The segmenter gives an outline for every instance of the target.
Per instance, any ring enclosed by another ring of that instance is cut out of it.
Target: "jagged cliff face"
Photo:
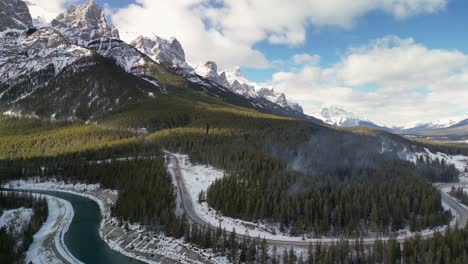
[[[0,0],[0,32],[10,31],[23,31],[29,28],[33,27],[33,22],[26,3],[20,0]]]
[[[15,40],[0,45],[0,83],[5,84],[11,84],[19,81],[22,76],[26,76],[32,73],[46,70],[50,71],[52,76],[54,76],[61,72],[65,67],[84,57],[91,56],[92,52],[89,50],[80,46],[72,44],[56,30],[49,28],[43,28],[26,37],[21,37]],[[8,89],[1,91],[1,97],[8,96]]]
[[[195,68],[195,72],[200,76],[213,81],[222,86],[225,87],[229,88],[230,84],[226,78],[225,74],[218,75],[218,68],[216,63],[211,61],[206,62],[206,63],[199,65]]]
[[[167,40],[156,36],[153,38],[148,38],[140,36],[133,40],[130,44],[143,53],[147,55],[151,58],[157,62],[172,68],[191,68],[186,62],[185,53],[180,43],[177,39],[173,38]]]
[[[68,7],[65,12],[57,16],[51,23],[52,26],[70,39],[70,41],[81,44],[86,44],[91,41],[102,38],[110,38],[119,39],[119,33],[117,29],[107,23],[103,10],[98,6],[96,2],[92,0],[88,0],[86,3],[76,6],[73,5]]]

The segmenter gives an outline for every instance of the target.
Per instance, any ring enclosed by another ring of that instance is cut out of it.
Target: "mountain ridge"
[[[59,78],[66,67],[91,68],[97,63],[92,62],[88,65],[79,63],[83,58],[101,56],[111,61],[126,72],[131,74],[151,85],[151,89],[144,89],[144,93],[138,93],[142,100],[170,92],[168,86],[173,88],[179,85],[171,82],[183,82],[185,87],[197,91],[203,91],[208,95],[222,99],[229,103],[255,109],[261,112],[302,119],[320,123],[320,121],[289,108],[285,108],[275,103],[259,97],[251,98],[240,98],[224,86],[197,75],[191,67],[185,61],[185,56],[182,46],[176,39],[166,40],[156,37],[156,41],[149,51],[144,49],[139,50],[133,46],[120,40],[117,29],[107,23],[102,9],[93,1],[88,1],[80,5],[69,6],[63,14],[59,14],[48,27],[38,29],[18,29],[8,42],[0,44],[0,71],[2,78],[0,82],[0,100],[4,104],[0,107],[3,113],[11,115],[23,115],[71,119],[75,119],[74,111],[66,111],[70,116],[59,115],[61,104],[56,104],[56,111],[50,110],[54,103],[48,107],[49,111],[44,111],[41,106],[35,105],[36,109],[17,102],[22,101],[29,101],[40,94],[35,92],[46,88],[55,89],[49,86],[53,78]],[[105,98],[95,98],[100,92],[89,92],[87,99],[80,97],[79,107],[85,105],[91,113],[78,116],[86,121],[97,116],[99,111],[112,109],[124,101],[118,94],[110,96],[115,100],[120,99],[115,103],[105,102]],[[31,53],[28,46],[24,43],[43,43],[39,52]],[[15,62],[17,54],[23,54],[24,63]],[[23,24],[31,25],[31,18],[29,14]],[[82,51],[82,55],[73,56],[73,50]],[[99,110],[90,106],[101,101]],[[116,92],[120,89],[109,87],[105,89]],[[31,63],[32,58],[36,58],[37,62]],[[52,101],[57,98],[48,98]],[[82,74],[78,70],[76,74]],[[68,76],[73,73],[67,72]]]

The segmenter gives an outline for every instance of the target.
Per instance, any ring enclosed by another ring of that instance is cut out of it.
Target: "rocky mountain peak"
[[[89,0],[81,5],[72,5],[67,8],[65,12],[57,16],[51,23],[52,26],[58,30],[72,41],[83,44],[86,44],[93,40],[101,38],[112,38],[119,39],[119,33],[117,29],[111,25],[108,24],[104,13],[101,7],[93,0]]]
[[[258,91],[258,95],[281,106],[284,107],[290,107],[289,103],[284,93],[279,93],[275,92],[273,88],[270,89],[266,88],[262,88]]]
[[[155,44],[152,49],[153,53],[163,62],[172,62],[174,61],[185,62],[185,53],[180,43],[177,39],[173,38],[167,40],[156,36],[154,40]]]
[[[220,78],[219,74],[218,73],[218,67],[216,63],[212,61],[208,61],[199,65],[195,68],[195,72],[199,75],[205,78],[216,81],[216,79]]]
[[[231,84],[228,81],[225,74],[223,73],[220,75],[218,72],[218,67],[216,63],[212,61],[209,61],[199,65],[195,68],[195,73],[204,78],[213,81],[222,86],[229,89],[231,88]]]
[[[181,44],[177,39],[173,38],[168,40],[157,36],[150,38],[140,36],[133,40],[130,44],[143,53],[150,57],[154,60],[158,62],[167,66],[173,67],[184,68],[188,67],[187,63],[186,65],[185,53]]]
[[[241,84],[247,84],[251,86],[252,86],[251,83],[242,72],[240,67],[238,66],[236,66],[232,68],[224,71],[223,73],[224,73],[229,83],[233,84],[235,82],[233,81],[237,81]]]
[[[9,31],[23,31],[29,28],[33,27],[33,23],[28,7],[24,1],[20,0],[0,0],[0,32]]]
[[[185,53],[183,48],[180,42],[175,38],[171,38],[169,41],[171,50],[174,51],[174,54],[178,60],[183,61],[185,62],[186,58],[185,57]]]

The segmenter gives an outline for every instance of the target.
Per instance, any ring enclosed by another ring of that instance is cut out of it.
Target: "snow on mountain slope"
[[[11,31],[23,31],[29,28],[33,27],[33,22],[26,3],[20,0],[0,0],[0,32]]]
[[[140,36],[133,40],[130,44],[138,50],[151,58],[155,61],[159,63],[167,66],[171,68],[185,69],[188,71],[193,71],[186,61],[185,57],[185,53],[180,43],[177,39],[173,38],[168,40],[155,36],[153,38],[149,38]]]
[[[76,6],[74,5],[68,6],[65,12],[57,16],[51,23],[52,27],[58,30],[72,41],[81,44],[86,44],[93,40],[101,38],[112,38],[119,39],[119,33],[117,29],[107,23],[106,18],[103,11],[94,0],[89,0],[84,3]]]
[[[210,61],[197,69],[198,75],[186,60],[182,45],[175,39],[166,40],[158,37],[149,38],[139,37],[130,45],[119,39],[117,30],[108,24],[101,8],[93,1],[87,1],[80,5],[68,7],[66,11],[51,22],[52,28],[19,30],[0,46],[0,91],[1,111],[11,114],[29,115],[62,119],[76,119],[91,120],[97,113],[101,113],[127,101],[125,95],[130,100],[141,98],[142,93],[153,97],[156,92],[164,93],[168,92],[163,81],[158,81],[160,77],[164,78],[172,74],[176,74],[189,81],[188,87],[237,105],[254,108],[262,112],[320,122],[303,114],[300,107],[295,104],[288,104],[286,97],[273,91],[264,90],[265,97],[259,96],[254,83],[250,83],[239,71],[233,83],[229,83],[226,72],[219,74],[216,63]],[[147,82],[143,85],[139,80],[123,74],[115,65]],[[129,85],[130,79],[135,89],[121,90]],[[46,100],[48,104],[39,104],[39,100]],[[117,79],[126,84],[119,86]],[[105,60],[98,55],[111,59]]]
[[[226,75],[226,77],[227,79],[231,85],[236,81],[240,83],[241,84],[245,84],[251,86],[255,86],[256,84],[252,82],[250,82],[242,72],[239,66],[237,66],[230,69],[228,69],[222,72]]]
[[[216,63],[211,61],[207,62],[199,65],[194,69],[196,73],[197,74],[202,77],[206,79],[211,80],[222,86],[227,88],[231,86],[227,79],[225,75],[219,75],[218,72],[218,68]]]
[[[105,57],[113,59],[117,64],[119,66],[126,71],[138,75],[142,75],[142,70],[137,67],[144,64],[145,56],[129,45],[121,40],[109,38],[102,38],[93,41],[88,44],[88,47],[93,50]]]
[[[436,121],[423,123],[425,122],[413,122],[406,125],[402,127],[398,127],[398,129],[408,131],[430,130],[435,129],[450,128],[458,125],[466,119],[464,118],[458,118],[456,119],[441,119]]]
[[[283,107],[289,107],[289,104],[287,100],[285,95],[283,93],[279,94],[277,93],[272,89],[265,88],[261,88],[258,92],[258,95],[266,99],[279,105]]]
[[[259,94],[256,90],[258,85],[247,80],[238,67],[231,70],[219,73],[216,62],[210,61],[201,64],[195,67],[190,66],[185,57],[185,53],[181,44],[174,37],[168,40],[155,36],[151,38],[140,36],[133,40],[130,44],[142,53],[148,56],[155,61],[164,65],[172,69],[177,73],[185,77],[192,82],[203,86],[210,85],[207,80],[219,86],[219,88],[225,88],[248,99],[255,99],[260,97],[280,106],[286,108],[302,113],[302,109],[298,104],[288,102],[284,94],[277,93],[272,89],[263,88]]]
[[[303,109],[299,104],[289,101],[284,93],[279,93],[274,90],[274,88],[266,88],[256,83],[249,81],[246,77],[241,71],[240,67],[236,67],[229,69],[222,72],[221,75],[224,75],[228,81],[237,93],[242,94],[246,94],[251,97],[259,96],[282,107],[292,109],[298,112],[303,113]]]
[[[8,93],[8,84],[14,83],[22,76],[26,76],[31,73],[49,69],[53,70],[55,76],[67,66],[84,57],[91,56],[93,52],[80,46],[69,43],[62,35],[55,30],[50,28],[43,28],[26,37],[21,37],[15,40],[7,41],[0,44],[0,84],[6,84],[6,89],[0,90],[0,99]],[[27,97],[27,94],[22,95]]]

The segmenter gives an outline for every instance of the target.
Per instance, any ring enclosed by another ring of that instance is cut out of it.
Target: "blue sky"
[[[390,35],[394,35],[404,38],[412,38],[430,48],[437,49],[459,50],[468,54],[468,34],[467,30],[468,20],[468,1],[460,0],[451,0],[444,10],[437,14],[424,14],[401,20],[396,19],[390,15],[377,11],[368,14],[357,19],[356,24],[352,29],[345,29],[334,27],[320,27],[310,26],[307,31],[307,40],[304,44],[293,47],[282,45],[272,45],[267,42],[263,42],[254,46],[264,52],[269,60],[285,59],[297,53],[311,53],[321,55],[321,66],[329,66],[337,62],[347,51],[350,46],[359,46],[364,45],[371,39],[375,39]],[[275,70],[274,69],[264,70],[246,69],[246,73],[255,81],[265,81],[270,79]]]
[[[298,53],[309,53],[321,55],[320,65],[329,66],[337,62],[341,56],[346,53],[349,47],[364,45],[371,39],[376,39],[388,35],[394,35],[404,38],[410,37],[430,48],[439,49],[455,49],[468,53],[468,34],[466,30],[468,23],[468,1],[458,0],[450,0],[444,9],[435,14],[422,14],[404,19],[396,19],[392,16],[381,11],[373,11],[357,19],[353,28],[347,29],[331,26],[308,26],[307,31],[307,39],[305,43],[293,46],[287,45],[274,45],[265,40],[253,46],[264,53],[268,60],[284,60]],[[250,68],[244,68],[245,74],[253,81],[261,82],[269,80],[276,69],[257,70]],[[97,0],[99,4],[103,6],[107,4],[113,9],[120,9],[136,2],[132,0]]]
[[[120,31],[122,40],[130,41],[139,34],[150,36],[154,34],[165,38],[176,37],[183,44],[188,62],[196,64],[211,60],[217,62],[221,69],[240,65],[249,79],[284,93],[292,100],[301,103],[307,113],[311,113],[324,106],[337,105],[384,125],[403,125],[411,122],[468,117],[468,35],[465,28],[468,23],[468,1],[460,0],[290,0],[97,0],[105,8],[109,19]],[[49,15],[57,13],[75,0],[30,0],[47,11]]]

